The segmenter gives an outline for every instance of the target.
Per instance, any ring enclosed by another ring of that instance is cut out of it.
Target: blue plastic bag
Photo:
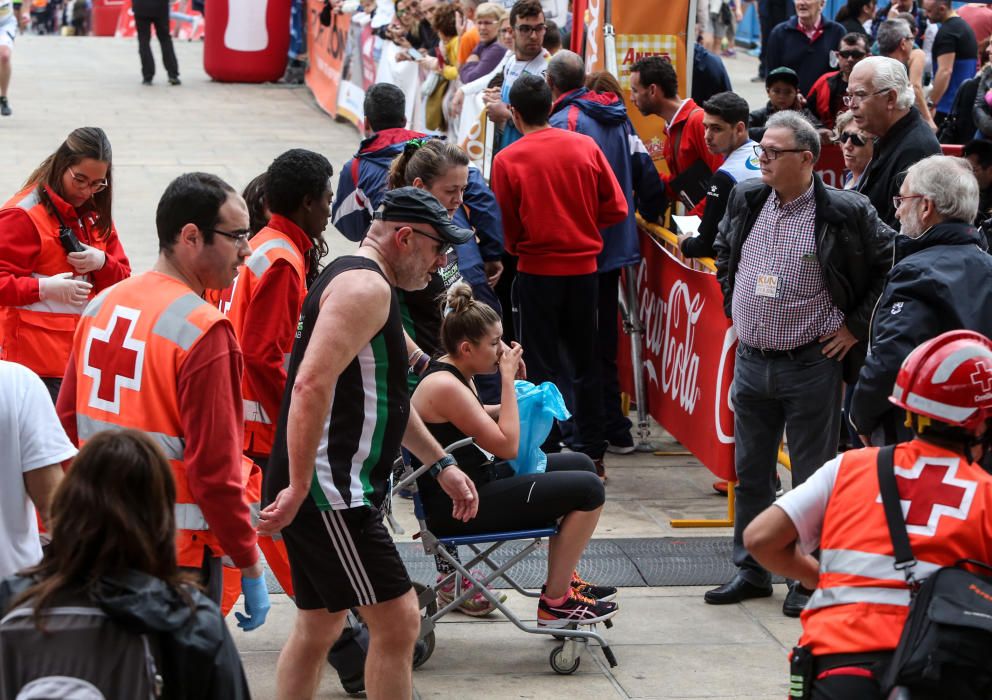
[[[554,419],[565,420],[571,416],[565,405],[561,392],[552,382],[545,382],[536,386],[532,383],[522,380],[515,380],[515,387],[520,419],[520,437],[517,457],[509,462],[517,475],[545,472],[547,457],[540,447],[550,433]]]

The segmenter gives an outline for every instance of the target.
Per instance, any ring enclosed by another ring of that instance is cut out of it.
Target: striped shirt
[[[406,380],[408,366],[405,341],[396,290],[392,290],[388,316],[384,325],[358,353],[337,379],[317,451],[308,503],[320,510],[341,510],[366,506],[378,507],[385,498],[392,466],[398,454],[409,414],[409,395]],[[290,482],[286,438],[286,425],[295,377],[316,324],[322,294],[333,278],[348,270],[367,269],[383,274],[376,263],[362,256],[345,256],[335,260],[323,270],[311,287],[304,301],[288,370],[287,382],[271,457],[266,470],[265,497],[268,503]]]
[[[743,245],[735,282],[732,304],[732,320],[740,341],[749,346],[764,350],[789,350],[812,343],[821,336],[838,330],[844,321],[844,314],[835,305],[825,284],[817,254],[815,225],[816,207],[812,182],[809,189],[797,199],[787,203],[781,203],[775,190],[770,194]]]

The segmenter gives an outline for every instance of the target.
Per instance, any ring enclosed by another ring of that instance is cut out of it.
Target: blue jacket
[[[906,436],[898,428],[903,414],[888,402],[900,366],[909,352],[921,343],[950,330],[969,329],[992,337],[992,257],[985,252],[987,241],[968,223],[949,221],[934,226],[917,239],[900,236],[896,238],[895,261],[872,318],[869,353],[859,375],[851,406],[850,419],[860,434],[870,435],[878,427],[885,428],[887,441]]]
[[[794,16],[776,26],[769,35],[765,52],[768,72],[782,66],[792,68],[799,76],[799,91],[804,95],[808,95],[812,86],[821,75],[830,71],[830,52],[838,48],[841,38],[848,32],[843,26],[824,17],[822,19],[822,32],[812,43],[798,27],[798,18]]]
[[[611,93],[595,93],[584,87],[565,94],[553,105],[550,122],[553,127],[577,132],[591,137],[602,150],[627,198],[628,216],[624,221],[601,230],[604,247],[598,258],[598,271],[605,272],[640,263],[640,256],[635,217],[635,205],[645,219],[656,222],[667,205],[662,182],[650,156],[635,131],[628,117],[624,103]]]
[[[362,141],[358,153],[344,165],[339,177],[337,192],[332,207],[332,224],[348,239],[356,242],[362,240],[385,193],[389,168],[393,160],[402,153],[407,141],[425,136],[418,132],[399,128],[383,130]],[[477,169],[470,167],[463,207],[453,217],[458,226],[474,228],[479,239],[455,247],[462,276],[471,284],[485,283],[484,261],[499,260],[503,251],[503,236],[501,214],[494,196]]]

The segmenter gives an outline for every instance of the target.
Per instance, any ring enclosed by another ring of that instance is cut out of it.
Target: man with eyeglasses
[[[992,338],[992,259],[987,252],[987,240],[972,225],[979,203],[979,188],[968,160],[939,155],[928,157],[909,168],[893,203],[902,226],[896,241],[896,261],[889,274],[872,320],[870,352],[858,378],[851,406],[851,421],[866,445],[894,444],[912,436],[904,423],[904,413],[887,400],[903,360],[914,347],[945,332],[960,329],[972,330]]]
[[[832,130],[835,125],[836,116],[848,108],[842,103],[851,73],[856,64],[868,56],[867,37],[862,33],[852,32],[843,37],[836,52],[838,70],[826,73],[815,82],[806,97],[808,109],[821,123],[825,129]]]
[[[897,194],[907,168],[925,157],[941,153],[940,144],[913,104],[914,96],[905,67],[894,59],[882,57],[869,57],[858,63],[852,71],[844,101],[854,115],[854,120],[858,127],[876,137],[872,158],[856,189],[868,197],[883,222],[897,230],[899,225],[891,198]]]
[[[165,189],[155,216],[161,252],[152,270],[118,283],[91,301],[82,315],[56,407],[68,435],[81,445],[101,430],[131,428],[144,431],[156,441],[170,461],[176,487],[176,555],[179,566],[196,573],[209,596],[219,604],[222,592],[222,556],[228,556],[241,571],[246,616],[236,613],[239,626],[248,631],[263,625],[270,606],[252,516],[244,496],[242,379],[243,356],[228,318],[201,297],[206,290],[227,288],[251,251],[248,209],[240,195],[219,177],[204,173],[188,173],[177,178]]]
[[[733,190],[715,242],[717,275],[724,293],[724,306],[739,337],[732,390],[737,484],[733,561],[740,569],[731,581],[704,594],[707,604],[729,604],[772,594],[770,576],[743,546],[743,532],[752,519],[774,502],[777,453],[784,429],[788,434],[793,487],[801,484],[836,453],[840,430],[842,378],[855,378],[874,305],[881,292],[889,262],[892,231],[881,223],[865,198],[853,192],[827,187],[813,170],[820,151],[820,137],[811,123],[792,110],[772,115],[760,145],[756,147],[762,177],[739,183]],[[793,583],[783,605],[784,615],[798,617],[811,592]]]
[[[542,47],[546,29],[544,12],[540,0],[518,0],[511,9],[509,17],[514,39],[514,56],[505,62],[502,70],[503,80],[502,87],[484,90],[483,100],[487,108],[489,118],[503,129],[500,148],[504,148],[519,139],[522,135],[515,126],[509,112],[509,93],[515,81],[522,75],[532,75],[545,76],[550,53]]]
[[[454,245],[462,243],[475,234],[454,224],[439,201],[423,189],[404,187],[387,192],[364,241],[355,254],[337,258],[321,271],[304,300],[265,486],[259,533],[270,536],[282,531],[292,568],[297,616],[277,666],[277,693],[281,698],[313,698],[329,648],[339,636],[349,608],[357,607],[369,628],[370,640],[364,676],[369,699],[409,698],[412,692],[411,659],[420,627],[420,609],[409,576],[381,517],[393,464],[402,444],[431,469],[431,474],[453,502],[452,517],[465,523],[475,517],[479,503],[475,485],[430,434],[410,403],[407,382],[408,355],[396,289],[422,290]]]

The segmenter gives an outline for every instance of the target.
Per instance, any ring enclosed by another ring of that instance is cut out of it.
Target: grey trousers
[[[802,483],[826,462],[836,455],[840,425],[842,401],[842,363],[822,355],[822,344],[815,343],[784,356],[768,357],[742,344],[738,345],[731,396],[735,414],[735,462],[737,477],[733,559],[744,579],[755,585],[767,585],[771,575],[752,558],[743,545],[743,531],[755,517],[774,502],[777,453],[784,429],[787,435],[794,487]]]

